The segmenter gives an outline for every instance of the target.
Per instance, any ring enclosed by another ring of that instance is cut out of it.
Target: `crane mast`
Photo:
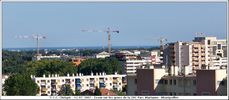
[[[108,53],[111,54],[111,33],[119,33],[119,30],[111,30],[108,26],[107,30],[82,30],[82,32],[106,32],[108,36]]]

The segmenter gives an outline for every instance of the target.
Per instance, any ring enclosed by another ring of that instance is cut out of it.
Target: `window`
[[[158,81],[160,82],[157,84],[163,84],[163,79],[162,79]]]
[[[217,44],[217,48],[220,49],[221,49],[221,44]]]
[[[193,84],[195,87],[196,84],[196,80],[193,80]]]
[[[90,86],[88,84],[85,86]]]
[[[193,93],[193,95],[197,95],[197,93]]]
[[[168,84],[168,80],[164,80],[165,84]]]
[[[208,40],[208,44],[209,46],[211,41],[209,40]]]
[[[174,95],[176,95],[176,92],[174,92]]]
[[[50,88],[50,86],[47,87]]]
[[[170,79],[170,85],[172,85],[172,79]]]
[[[39,83],[39,80],[36,82]]]
[[[46,81],[49,83],[50,81],[51,80]]]
[[[112,86],[112,83],[110,83],[110,86]]]
[[[137,84],[137,79],[135,79],[135,84]]]
[[[172,95],[172,92],[168,93],[171,95]]]
[[[176,80],[174,78],[174,85],[176,85]]]
[[[64,80],[61,81],[64,82]]]
[[[221,81],[220,85],[224,85],[223,86],[225,85],[225,81],[223,81],[225,80]]]

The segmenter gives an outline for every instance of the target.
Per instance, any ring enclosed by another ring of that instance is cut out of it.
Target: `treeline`
[[[84,61],[80,64],[78,68],[79,68],[78,70],[80,71],[77,71],[86,75],[90,75],[91,72],[96,73],[105,72],[107,74],[115,74],[113,73],[118,72],[120,75],[122,72],[122,68],[121,64],[118,60],[117,58],[112,57],[110,58],[100,59],[96,59],[94,58],[88,59]]]
[[[22,73],[23,69],[24,71],[25,66],[24,66],[27,62],[31,61],[33,56],[36,53],[32,51],[23,51],[19,52],[13,51],[3,50],[2,53],[2,73],[5,74],[21,73]]]

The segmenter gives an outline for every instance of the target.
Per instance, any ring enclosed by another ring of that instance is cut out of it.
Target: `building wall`
[[[137,95],[153,95],[155,94],[154,87],[154,69],[138,69],[137,72]]]
[[[215,70],[197,70],[197,76],[196,74],[197,80],[197,94],[200,95],[216,95],[216,91],[215,93],[216,87],[215,88],[216,84],[215,82],[216,80],[215,76],[216,76]]]
[[[131,95],[129,96],[133,95],[137,95],[137,82],[136,84],[137,80],[136,74],[134,75],[128,75],[127,78],[127,95]]]
[[[81,74],[80,74],[76,76],[72,75],[73,76],[63,76],[59,77],[58,75],[46,77],[45,76],[41,77],[37,77],[33,76],[34,81],[35,81],[40,88],[40,91],[38,95],[46,94],[49,95],[56,95],[56,93],[60,90],[62,85],[64,84],[68,84],[70,85],[72,90],[75,91],[75,89],[76,89],[82,92],[89,89],[95,89],[95,87],[101,88],[105,88],[111,90],[116,90],[121,91],[123,86],[123,77],[124,79],[125,75],[113,74],[115,75],[107,75],[104,73],[99,73],[101,74],[94,75],[90,75],[84,76]],[[55,94],[52,94],[53,93]]]
[[[144,60],[132,59],[128,59],[130,60],[126,60],[125,65],[126,74],[128,75],[131,74],[136,74],[136,69],[143,67],[141,66],[143,65],[147,62]]]

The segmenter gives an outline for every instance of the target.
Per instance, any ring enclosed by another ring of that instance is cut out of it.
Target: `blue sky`
[[[159,45],[158,39],[161,37],[166,37],[169,42],[179,41],[191,41],[194,37],[196,32],[202,32],[209,36],[216,36],[219,38],[226,38],[226,3],[3,3],[3,48],[33,47],[35,47],[35,40],[31,39],[19,39],[14,37],[18,35],[30,35],[38,33],[48,37],[40,42],[41,47],[69,47],[92,46],[107,46],[107,34],[102,32],[81,32],[82,29],[98,29],[102,30],[108,27],[120,30],[120,34],[111,34],[111,42],[112,46],[130,46]]]

